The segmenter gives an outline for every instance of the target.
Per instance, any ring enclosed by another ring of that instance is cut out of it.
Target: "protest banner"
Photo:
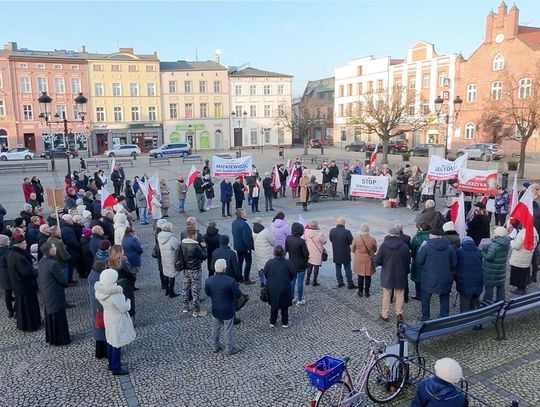
[[[469,192],[488,195],[497,195],[497,170],[480,170],[461,168],[458,174],[458,189],[463,192]]]
[[[467,168],[467,163],[468,155],[467,153],[453,161],[450,161],[438,156],[433,155],[430,160],[429,167],[427,175],[427,179],[433,181],[438,181],[456,179],[458,178],[458,173],[460,168]]]
[[[351,196],[360,197],[367,197],[384,199],[387,194],[389,179],[385,176],[351,175],[350,194]]]
[[[247,176],[251,174],[252,168],[252,157],[251,155],[239,158],[229,159],[219,157],[213,154],[212,161],[212,176],[217,177],[228,177]]]

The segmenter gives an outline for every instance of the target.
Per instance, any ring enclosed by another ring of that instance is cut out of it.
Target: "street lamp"
[[[193,137],[193,147],[195,152],[197,151],[196,148],[196,128],[190,124],[188,126],[189,130],[189,134]]]
[[[245,110],[242,114],[242,117],[238,116],[238,118],[234,110],[231,114],[231,115],[233,122],[236,121],[238,122],[239,136],[240,134],[241,139],[238,144],[238,147],[237,158],[241,157],[241,149],[242,143],[243,131],[242,124],[245,123],[247,117],[247,113]]]
[[[63,124],[64,144],[66,148],[66,155],[68,170],[68,174],[71,174],[70,154],[69,150],[68,137],[69,131],[68,124],[78,122],[78,120],[68,121],[66,116],[66,112],[62,110],[62,118],[56,113],[54,117],[58,120],[53,121],[49,120],[51,115],[50,110],[50,105],[52,101],[51,97],[47,95],[47,92],[42,92],[42,95],[37,99],[40,104],[41,110],[40,118],[44,120],[50,127],[50,123]],[[86,114],[85,109],[88,99],[81,93],[75,98],[76,108],[76,112],[79,117],[81,122],[84,123],[84,119]],[[54,151],[51,151],[52,167],[54,172]],[[54,141],[51,149],[54,150]]]
[[[45,121],[49,128],[49,139],[52,144],[52,148],[54,148],[54,138],[52,137],[50,119],[51,113],[49,109],[52,99],[51,97],[47,95],[47,92],[42,92],[42,95],[38,99],[39,104],[41,113],[40,112],[39,118]],[[55,169],[55,162],[54,155],[55,154],[51,153],[51,169],[54,173]]]

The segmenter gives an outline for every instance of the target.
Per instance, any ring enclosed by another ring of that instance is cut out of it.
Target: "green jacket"
[[[510,244],[510,239],[507,235],[503,237],[497,237],[493,239],[491,244],[483,253],[484,282],[486,286],[504,286],[507,267],[507,260]]]
[[[420,249],[424,242],[425,242],[429,239],[430,231],[418,231],[412,239],[411,242],[412,266],[411,269],[411,280],[415,282],[421,282],[421,276],[422,266],[416,262],[416,257]]]

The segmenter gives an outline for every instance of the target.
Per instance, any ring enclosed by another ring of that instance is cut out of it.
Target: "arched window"
[[[501,53],[498,53],[495,57],[493,61],[493,70],[495,71],[502,70],[504,67],[504,58]]]
[[[477,98],[477,85],[475,84],[469,84],[467,87],[467,99],[466,97],[467,102],[476,102]]]
[[[491,88],[491,99],[494,100],[500,100],[502,97],[502,86],[503,86],[501,81],[495,81],[497,82],[493,82]]]
[[[531,96],[531,92],[532,82],[530,78],[522,78],[524,79],[520,79],[519,83],[518,94],[518,98],[522,99],[527,98]]]
[[[475,137],[475,124],[471,122],[468,122],[465,126],[465,139],[474,139]]]

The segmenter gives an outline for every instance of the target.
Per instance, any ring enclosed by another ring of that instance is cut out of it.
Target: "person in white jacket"
[[[167,281],[165,295],[170,298],[174,298],[180,295],[174,292],[175,280],[176,276],[180,273],[175,269],[176,253],[180,243],[173,234],[173,225],[169,222],[167,222],[161,226],[161,231],[157,236],[157,241],[159,245],[159,250],[160,250],[163,274]]]
[[[117,284],[118,274],[116,270],[112,269],[107,269],[100,273],[100,280],[94,284],[95,296],[103,307],[103,317],[107,344],[109,368],[113,375],[125,375],[129,373],[127,369],[121,364],[121,348],[134,340],[136,336],[132,321],[129,315],[131,304],[130,300],[125,298],[122,292],[122,288]]]
[[[159,201],[157,191],[153,191],[153,196],[151,202],[151,206],[152,214],[151,212],[152,220],[152,225],[154,231],[156,229],[157,221],[158,220],[162,218],[161,202]]]
[[[114,222],[114,241],[119,243],[120,245],[124,237],[126,228],[130,225],[129,224],[127,217],[125,213],[116,213],[113,218]]]
[[[275,239],[270,230],[262,225],[262,218],[255,218],[253,221],[253,233],[254,249],[253,266],[258,273],[261,286],[265,285],[266,280],[263,272],[266,262],[274,257],[273,254],[275,243],[276,245]]]
[[[510,266],[510,285],[517,287],[512,293],[520,295],[526,294],[526,290],[531,268],[534,249],[537,246],[539,237],[535,229],[533,227],[534,235],[533,251],[526,250],[523,246],[526,232],[524,227],[517,234],[515,238],[510,243],[511,249],[511,253],[509,261]]]

